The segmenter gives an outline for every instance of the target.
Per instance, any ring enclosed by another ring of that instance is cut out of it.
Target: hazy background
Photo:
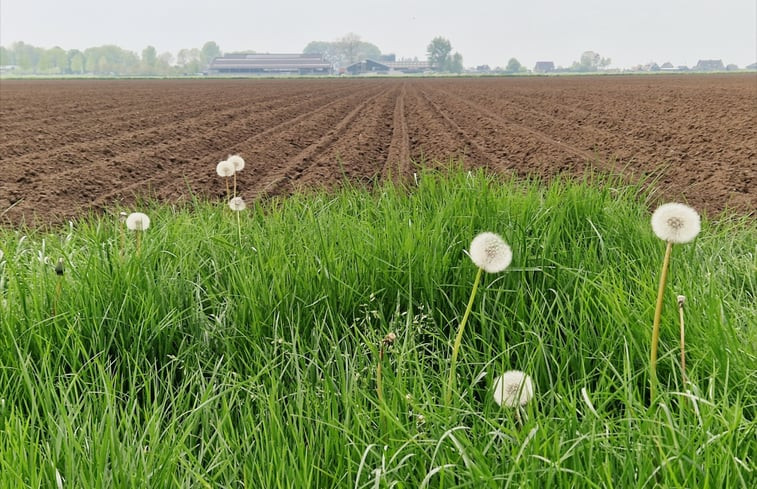
[[[511,56],[530,68],[538,60],[550,60],[567,67],[589,49],[612,59],[611,67],[628,67],[653,61],[692,66],[700,59],[715,58],[744,67],[757,61],[757,0],[576,0],[568,1],[544,0],[417,0],[312,0],[308,1],[190,0],[141,0],[119,1],[93,0],[0,0],[0,45],[9,47],[15,40],[46,48],[82,49],[111,43],[138,53],[149,44],[161,52],[202,46],[205,41],[215,41],[223,52],[253,50],[260,52],[301,52],[310,41],[333,41],[352,31],[385,52],[402,57],[426,58],[426,46],[436,35],[450,39],[454,51],[462,53],[465,67],[483,64],[504,66]]]

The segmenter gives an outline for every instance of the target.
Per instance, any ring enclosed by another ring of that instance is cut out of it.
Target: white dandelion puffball
[[[231,155],[227,160],[228,162],[232,164],[235,171],[235,172],[239,172],[240,171],[244,168],[245,164],[245,162],[243,158],[239,155]]]
[[[143,231],[149,228],[150,224],[150,219],[147,215],[143,213],[136,212],[129,214],[126,220],[126,225],[129,230],[138,231]]]
[[[512,260],[512,252],[510,248],[502,239],[499,235],[489,232],[485,232],[476,236],[471,243],[469,254],[473,262],[480,268],[489,273],[496,273],[505,270],[510,264]]]
[[[495,380],[493,396],[498,405],[508,407],[524,406],[533,398],[534,392],[533,384],[531,378],[522,371],[514,370],[509,370]]]
[[[686,205],[679,203],[666,203],[657,208],[654,212],[651,219],[651,223],[654,233],[661,239],[668,242],[677,243],[687,243],[693,240],[697,236],[700,231],[700,216],[694,209]]]
[[[218,175],[222,177],[228,177],[233,176],[235,172],[235,168],[233,163],[227,160],[225,160],[218,163],[216,169]]]
[[[246,208],[246,204],[243,199],[242,197],[235,197],[230,200],[228,204],[232,211],[241,211],[245,209]]]

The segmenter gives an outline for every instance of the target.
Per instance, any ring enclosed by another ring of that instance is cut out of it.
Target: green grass
[[[702,232],[692,244],[675,246],[661,328],[658,401],[649,406],[647,365],[657,281],[665,244],[653,235],[642,190],[603,178],[544,183],[503,180],[485,173],[421,173],[417,188],[383,184],[372,191],[348,186],[333,193],[307,194],[255,204],[241,215],[242,243],[238,242],[236,217],[222,204],[197,202],[181,207],[151,205],[146,211],[153,219],[136,255],[134,237],[128,233],[122,254],[118,219],[103,216],[84,219],[58,232],[0,229],[0,487],[55,487],[58,476],[64,487],[418,488],[485,487],[753,487],[757,478],[757,300],[757,229],[750,218],[704,219]],[[480,231],[498,232],[513,247],[513,265],[502,274],[484,275],[463,340],[451,406],[442,403],[454,335],[477,271],[463,251]],[[498,407],[491,395],[494,378],[510,368],[531,374],[537,392],[520,425],[513,411]],[[678,367],[677,294],[687,295],[687,371],[692,385],[683,385]],[[375,374],[380,342],[390,330],[398,334],[383,360],[383,405],[377,405]],[[67,270],[61,279],[53,271],[60,256]]]

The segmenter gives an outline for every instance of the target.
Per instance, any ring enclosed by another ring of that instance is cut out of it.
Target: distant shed
[[[708,59],[706,60],[699,60],[697,64],[692,70],[699,71],[722,71],[726,69],[721,59]]]
[[[321,54],[229,54],[224,56],[214,58],[208,68],[208,74],[265,75],[285,74],[290,75],[327,75],[332,73],[333,69],[332,65],[324,59]]]
[[[553,61],[537,61],[532,72],[537,73],[549,73],[555,71],[555,66]]]

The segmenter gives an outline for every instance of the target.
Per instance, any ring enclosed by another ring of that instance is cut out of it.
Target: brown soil
[[[0,86],[0,222],[13,225],[53,223],[121,202],[128,204],[139,194],[177,202],[191,193],[221,199],[226,189],[215,173],[216,162],[238,152],[248,163],[238,180],[244,198],[287,193],[302,186],[334,183],[346,177],[364,181],[387,176],[411,176],[419,164],[441,164],[460,157],[468,167],[485,166],[496,171],[549,177],[559,173],[580,174],[589,168],[620,173],[634,179],[657,179],[660,199],[683,200],[712,215],[726,209],[752,214],[757,206],[757,75],[726,75],[446,79],[394,79],[115,81],[1,81]]]

